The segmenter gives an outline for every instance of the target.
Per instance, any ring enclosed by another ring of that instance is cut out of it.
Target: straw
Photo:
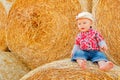
[[[19,58],[32,69],[45,63],[60,59],[67,57],[69,57],[71,53],[71,50],[73,46],[76,34],[78,30],[77,30],[75,17],[81,10],[79,2],[76,0],[32,0],[16,0],[16,1],[13,5],[8,16],[8,23],[6,31],[7,33],[7,43],[10,50]]]
[[[0,80],[18,80],[27,73],[29,72],[29,69],[17,59],[16,60],[15,56],[11,55],[13,54],[9,52],[1,52],[0,50]]]
[[[63,60],[55,61],[44,65],[37,68],[31,71],[20,79],[21,80],[118,80],[118,79],[120,76],[120,67],[116,66],[111,70],[107,72],[106,72],[99,70],[98,66],[97,65],[90,62],[87,62],[87,68],[86,70],[82,70],[78,65],[77,63],[74,63],[69,60],[71,59],[65,59]]]
[[[108,50],[106,54],[107,54],[107,55],[110,59],[111,60],[115,63],[119,65],[120,65],[120,54],[119,56],[120,50],[119,52],[120,48],[120,35],[119,37],[120,31],[120,5],[119,7],[120,1],[118,0],[111,0],[113,1],[105,0],[97,0],[99,1],[94,0],[98,3],[96,3],[94,8],[93,11],[95,13],[94,15],[96,18],[96,26],[97,28],[101,33],[104,37],[108,45],[109,50]]]
[[[5,30],[6,20],[6,13],[4,8],[1,2],[0,3],[0,49],[1,51],[5,51],[7,47],[6,43],[5,39],[6,40],[5,34]]]

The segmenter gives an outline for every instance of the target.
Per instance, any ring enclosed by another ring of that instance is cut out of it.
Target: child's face
[[[81,18],[77,20],[77,24],[80,31],[84,32],[89,30],[91,25],[92,25],[92,21],[89,19],[85,18]]]

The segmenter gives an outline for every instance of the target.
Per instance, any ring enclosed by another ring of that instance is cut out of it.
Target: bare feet
[[[114,65],[111,61],[106,61],[108,62],[103,61],[99,61],[101,62],[98,62],[99,66],[100,69],[104,71],[108,71],[112,69]]]
[[[86,60],[78,59],[77,61],[78,65],[83,69],[81,70],[85,70],[86,68]]]

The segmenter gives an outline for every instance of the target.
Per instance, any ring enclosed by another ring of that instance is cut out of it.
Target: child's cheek
[[[78,25],[79,30],[80,28],[80,26]]]

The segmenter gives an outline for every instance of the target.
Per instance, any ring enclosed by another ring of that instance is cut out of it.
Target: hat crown
[[[85,18],[87,18],[93,21],[94,21],[93,15],[91,13],[87,12],[83,12],[79,13],[76,17],[76,19]]]

